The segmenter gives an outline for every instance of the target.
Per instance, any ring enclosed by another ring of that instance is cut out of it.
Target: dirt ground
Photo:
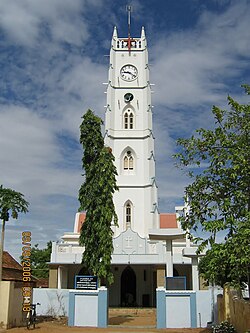
[[[71,327],[67,326],[67,318],[62,318],[59,320],[55,320],[45,321],[38,323],[35,329],[38,333],[72,333],[97,332],[124,333],[128,332],[133,333],[138,333],[142,332],[149,333],[157,332],[178,333],[211,333],[211,330],[205,329],[204,328],[192,329],[188,328],[184,329],[156,329],[156,316],[155,309],[109,309],[109,324],[108,328],[79,327]],[[14,328],[7,330],[7,333],[27,333],[27,329],[22,327],[23,328]]]

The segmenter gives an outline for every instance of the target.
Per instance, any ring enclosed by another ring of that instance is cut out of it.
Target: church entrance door
[[[136,306],[136,275],[133,269],[129,266],[127,266],[123,271],[121,277],[121,306],[130,307]]]

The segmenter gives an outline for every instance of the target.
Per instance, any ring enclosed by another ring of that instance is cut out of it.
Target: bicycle
[[[35,329],[35,325],[37,320],[36,313],[36,306],[41,304],[39,303],[35,303],[37,304],[31,304],[30,306],[30,310],[28,313],[27,311],[26,324],[27,329],[31,329],[29,328],[33,327],[33,329]]]

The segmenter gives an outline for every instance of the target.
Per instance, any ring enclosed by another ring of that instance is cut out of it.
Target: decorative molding
[[[125,254],[129,255],[134,254],[139,254],[143,255],[144,254],[148,254],[148,252],[147,239],[145,238],[140,237],[138,233],[137,233],[130,228],[123,232],[117,237],[113,239],[114,250],[113,254]]]

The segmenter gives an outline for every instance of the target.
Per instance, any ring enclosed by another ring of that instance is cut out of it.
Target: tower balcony
[[[132,38],[129,33],[128,37],[122,38],[118,38],[117,30],[115,26],[114,28],[112,42],[112,46],[113,50],[126,50],[130,51],[132,50],[134,51],[139,50],[143,50],[145,49],[147,44],[146,42],[146,38],[144,28],[143,26],[141,32],[141,37],[139,38]]]
[[[116,40],[114,44],[113,42],[113,48],[116,50],[129,50],[127,49],[134,50],[143,50],[145,47],[144,43],[142,42],[141,38],[120,38]]]

